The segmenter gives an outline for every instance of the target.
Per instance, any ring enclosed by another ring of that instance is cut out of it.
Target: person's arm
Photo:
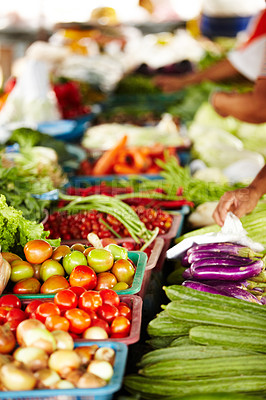
[[[244,215],[252,211],[256,206],[259,200],[266,192],[266,163],[265,165],[247,188],[239,189],[232,191],[228,191],[221,197],[219,202],[215,210],[214,209],[213,217],[217,224],[221,226],[223,225],[228,211],[232,211],[234,214],[240,218]]]
[[[238,71],[235,69],[228,59],[224,59],[204,70],[185,74],[186,75],[180,76],[175,76],[157,75],[153,80],[156,86],[160,87],[163,91],[168,92],[172,92],[177,91],[181,89],[186,86],[199,83],[205,80],[218,81],[216,82],[226,79],[239,75]]]

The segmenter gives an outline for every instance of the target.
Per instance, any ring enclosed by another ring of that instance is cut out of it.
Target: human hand
[[[177,76],[156,75],[153,79],[153,83],[158,87],[164,92],[173,92],[177,91],[181,89],[186,85],[186,81],[185,78],[175,77]]]
[[[227,212],[232,211],[237,217],[241,218],[244,215],[252,211],[255,207],[260,197],[260,196],[254,187],[248,187],[247,188],[239,189],[233,191],[229,191],[224,194],[220,199],[219,203],[214,211],[213,216],[214,219],[218,225],[223,226],[226,216]]]

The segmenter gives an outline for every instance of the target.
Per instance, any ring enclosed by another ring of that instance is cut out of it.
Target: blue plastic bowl
[[[75,141],[81,138],[88,127],[90,123],[90,121],[94,118],[95,114],[94,113],[90,113],[72,120],[63,120],[53,121],[49,122],[49,121],[38,124],[37,129],[41,132],[49,135],[53,137],[64,141],[71,142]]]
[[[209,38],[218,37],[235,37],[239,31],[245,30],[252,16],[240,17],[210,17],[202,13],[200,24],[200,30],[203,35]]]

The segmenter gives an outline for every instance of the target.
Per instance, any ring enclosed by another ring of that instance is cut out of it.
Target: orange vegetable
[[[92,175],[103,175],[108,173],[114,165],[116,161],[116,159],[121,150],[124,149],[127,141],[127,136],[125,135],[113,148],[103,153],[103,154],[96,163],[92,171]]]
[[[139,171],[136,171],[133,167],[129,166],[126,164],[115,164],[113,168],[113,169],[116,174],[135,174]]]

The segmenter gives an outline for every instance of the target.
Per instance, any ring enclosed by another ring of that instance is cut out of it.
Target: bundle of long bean
[[[96,210],[113,216],[125,226],[134,240],[139,243],[142,238],[145,242],[141,249],[145,249],[155,238],[158,234],[159,229],[157,227],[152,231],[148,230],[143,222],[139,218],[135,211],[130,206],[118,199],[110,196],[100,195],[94,195],[85,197],[79,196],[71,196],[60,193],[61,200],[62,199],[70,202],[66,206],[60,209],[60,211],[67,211],[72,213],[76,213],[80,211]]]

